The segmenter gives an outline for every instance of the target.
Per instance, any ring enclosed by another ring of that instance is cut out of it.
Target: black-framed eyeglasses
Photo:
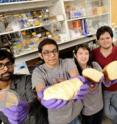
[[[6,47],[1,47],[0,50],[6,50],[8,52],[12,53],[11,49]]]
[[[0,70],[3,70],[5,67],[10,68],[13,66],[13,63],[9,62],[5,64],[1,63],[0,64]]]

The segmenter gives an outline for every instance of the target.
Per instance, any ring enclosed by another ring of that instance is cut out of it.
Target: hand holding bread
[[[78,79],[79,78],[74,78],[69,80],[63,81],[60,83],[53,85],[49,87],[44,91],[44,95],[43,99],[45,100],[56,99],[69,100],[73,99],[75,98],[80,99],[80,96],[84,96],[87,94],[85,93],[80,92],[83,91],[82,88],[83,87],[85,87],[85,90],[86,91],[88,91],[88,88],[87,88],[83,85],[87,85],[85,84],[84,84],[83,79],[81,82],[80,78]],[[94,82],[92,83],[100,84],[98,83],[103,81],[101,80],[107,79],[112,82],[111,83],[111,84],[116,83],[117,77],[117,71],[114,70],[117,69],[117,61],[113,61],[113,62],[109,64],[104,68],[102,72],[92,68],[87,68],[83,70],[82,75],[90,82]],[[78,95],[79,94],[81,95]]]
[[[95,69],[89,68],[84,69],[82,73],[83,76],[87,79],[92,82],[98,83],[99,82],[103,82],[103,84],[107,87],[109,87],[114,84],[117,83],[117,70],[116,72],[117,66],[117,61],[114,61],[110,63],[106,66],[105,67],[102,71],[102,72]]]
[[[45,89],[41,90],[43,91],[38,92],[37,96],[38,94],[38,96],[41,100],[41,104],[47,108],[50,109],[57,109],[61,108],[67,104],[67,101],[60,99],[56,99],[44,100],[43,97],[44,90],[47,90]]]
[[[87,68],[83,70],[82,74],[86,79],[90,81],[90,82],[99,83],[104,76],[104,74],[100,71],[97,70],[93,68]]]
[[[47,88],[44,92],[44,100],[55,99],[55,98],[58,99],[69,100],[73,99],[76,95],[78,90],[80,90],[80,87],[84,84],[77,78],[72,78],[74,79],[67,80],[60,83],[55,84]]]

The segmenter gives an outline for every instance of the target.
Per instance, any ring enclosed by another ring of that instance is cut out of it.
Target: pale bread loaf
[[[92,68],[87,68],[83,70],[82,75],[89,80],[89,81],[98,83],[101,79],[103,77],[103,73],[102,72]]]
[[[77,93],[77,92],[83,84],[78,78],[72,78],[74,79],[67,80],[57,84],[51,86],[47,88],[44,92],[44,98],[45,100],[54,99],[58,99],[69,100],[75,97]]]
[[[117,78],[117,61],[114,61],[110,63],[104,67],[103,71],[104,75],[107,80],[116,80]]]

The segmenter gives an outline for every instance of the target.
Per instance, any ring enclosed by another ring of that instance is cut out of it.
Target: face
[[[7,59],[1,60],[0,61],[0,81],[6,81],[10,80],[10,79],[13,74],[14,69],[13,64],[8,60],[10,59],[5,58]]]
[[[82,66],[86,66],[89,59],[89,51],[87,49],[83,48],[79,48],[76,54],[76,58],[78,62],[80,65],[80,66],[84,65]]]
[[[43,60],[44,60],[45,64],[49,67],[53,67],[57,65],[59,61],[59,54],[57,49],[55,45],[51,44],[46,44],[48,45],[43,46],[42,51],[40,55]]]
[[[101,35],[98,41],[100,46],[105,49],[107,49],[111,47],[112,47],[113,38],[112,38],[108,32],[105,32],[105,33]]]

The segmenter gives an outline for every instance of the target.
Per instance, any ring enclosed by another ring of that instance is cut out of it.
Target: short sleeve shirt
[[[32,76],[32,84],[33,88],[39,83],[45,83],[47,85],[51,85],[57,83],[57,80],[61,78],[61,79],[65,79],[66,80],[70,78],[69,71],[76,68],[76,66],[73,60],[74,59],[60,59],[59,64],[58,66],[57,64],[57,66],[53,68],[49,68],[44,64],[39,66],[34,69]]]
[[[102,92],[102,88],[101,84],[99,84],[94,92],[93,92],[89,90],[88,94],[86,96],[83,100],[83,102],[84,106],[82,111],[83,115],[90,116],[95,114],[101,110],[103,109],[103,103]],[[98,69],[96,70],[101,70],[101,68],[99,64],[95,62],[92,62],[93,68]]]
[[[13,75],[10,89],[16,92],[22,101],[23,100],[29,102],[31,104],[31,108],[30,115],[29,113],[23,124],[48,124],[47,117],[47,110],[41,105],[40,104],[38,100],[37,101],[36,96],[32,89],[31,82],[31,75]],[[5,117],[1,111],[0,113],[0,120],[2,120],[4,124],[11,124],[8,122],[8,118],[6,116]]]
[[[64,78],[65,80],[70,79],[69,71],[73,69],[77,69],[75,64],[73,60],[74,59],[60,59],[59,63],[60,64],[55,67],[56,68],[51,68],[51,69],[49,68],[44,64],[37,67],[35,69],[33,72],[32,77],[32,82],[33,88],[40,83],[45,83],[47,85],[52,85],[56,83],[59,78]],[[49,124],[67,124],[71,122],[74,118],[80,114],[82,108],[82,104],[79,100],[79,102],[75,102],[71,100],[68,104],[60,109],[55,110],[49,109],[48,110],[48,114]]]

